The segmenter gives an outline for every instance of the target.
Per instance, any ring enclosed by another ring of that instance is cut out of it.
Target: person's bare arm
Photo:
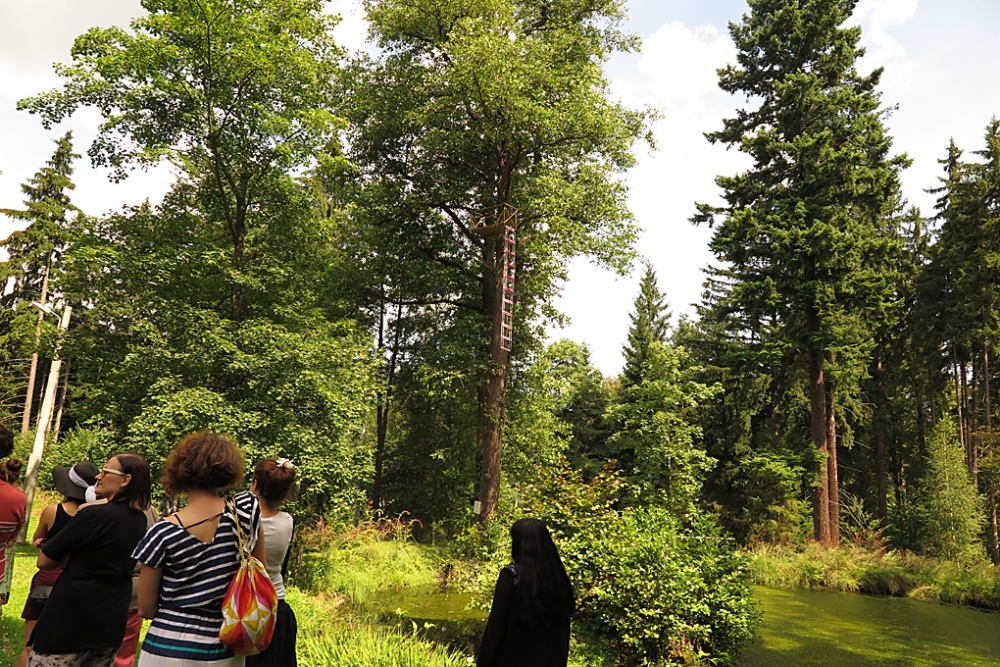
[[[156,568],[143,564],[140,573],[138,592],[138,611],[141,617],[147,619],[153,619],[158,608],[158,599],[161,585],[163,568]]]
[[[37,548],[43,544],[54,521],[57,508],[55,503],[44,508],[40,515],[38,524],[32,538],[33,545]]]
[[[265,548],[265,541],[263,529],[263,526],[260,526],[258,533],[257,541],[250,554],[255,557],[264,565],[265,570],[267,566]]]
[[[43,570],[52,569],[62,566],[62,561],[54,560],[46,556],[44,552],[40,551],[37,558],[36,563],[37,568]]]

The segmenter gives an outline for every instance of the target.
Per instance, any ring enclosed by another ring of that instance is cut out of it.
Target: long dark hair
[[[151,501],[151,491],[150,470],[148,462],[142,456],[132,453],[120,453],[111,458],[117,458],[124,473],[131,475],[131,480],[110,502],[124,503],[137,510],[144,511],[149,508]]]
[[[516,521],[510,529],[516,583],[514,601],[514,614],[519,622],[530,628],[549,627],[572,614],[575,604],[575,597],[573,589],[553,541],[544,523],[538,519],[527,518]]]

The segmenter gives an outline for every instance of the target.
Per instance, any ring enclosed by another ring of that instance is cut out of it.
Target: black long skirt
[[[245,667],[297,667],[296,648],[297,622],[294,613],[284,600],[278,600],[276,624],[274,634],[271,642],[267,649],[260,653],[246,658]]]

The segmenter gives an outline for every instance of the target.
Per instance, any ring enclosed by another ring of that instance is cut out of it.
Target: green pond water
[[[742,667],[847,667],[892,666],[927,667],[961,666],[970,667],[1000,664],[1000,614],[915,600],[815,590],[755,588],[755,593],[764,613],[759,640],[747,648],[738,663]]]
[[[1000,665],[1000,614],[915,600],[813,590],[755,588],[755,594],[764,613],[758,640],[746,648],[737,663],[739,667],[882,667],[886,666],[929,667]],[[407,628],[415,627],[428,638],[446,643],[458,650],[466,650],[470,641],[481,633],[487,611],[469,608],[472,595],[447,593],[431,587],[404,591],[381,600],[376,606],[386,620]]]

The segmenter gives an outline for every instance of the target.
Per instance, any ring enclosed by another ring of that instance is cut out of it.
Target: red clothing
[[[14,556],[14,548],[18,534],[23,526],[26,515],[26,497],[22,491],[0,479],[0,605],[7,604],[11,587]]]

